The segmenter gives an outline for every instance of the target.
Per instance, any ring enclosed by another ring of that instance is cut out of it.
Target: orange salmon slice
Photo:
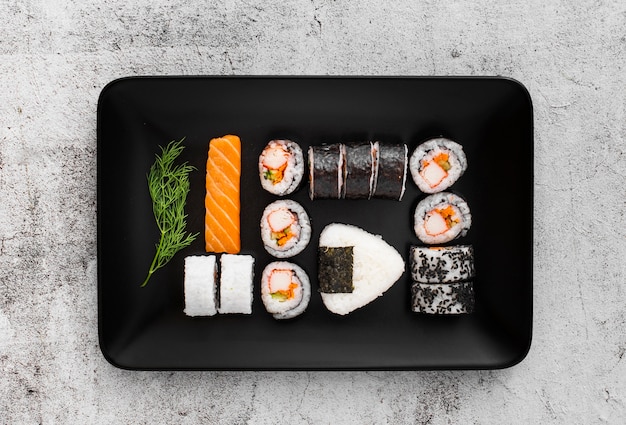
[[[240,252],[240,187],[241,165],[241,143],[238,136],[227,135],[222,137],[212,139],[209,143],[207,166],[205,207],[206,211],[205,222],[205,240],[207,252],[236,254]]]

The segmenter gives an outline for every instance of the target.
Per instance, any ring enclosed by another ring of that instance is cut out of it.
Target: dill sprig
[[[149,190],[153,205],[153,212],[160,234],[159,242],[156,246],[156,252],[146,278],[141,286],[145,286],[154,272],[168,263],[177,252],[190,245],[200,233],[192,234],[186,232],[186,215],[184,210],[189,189],[189,173],[196,168],[185,163],[176,166],[174,162],[184,149],[184,138],[179,141],[171,141],[165,148],[161,147],[161,155],[155,155],[156,159],[147,176]]]

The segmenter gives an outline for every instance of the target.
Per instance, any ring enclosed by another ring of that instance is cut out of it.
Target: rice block
[[[184,269],[184,290],[185,304],[184,313],[189,316],[212,316],[217,313],[216,302],[216,283],[217,269],[216,258],[213,254],[209,256],[189,256],[185,258]]]
[[[254,264],[254,258],[249,255],[239,255],[223,254],[220,259],[220,266],[221,270],[219,295],[220,301],[218,310],[220,314],[233,313],[248,314],[252,314],[253,288]]]

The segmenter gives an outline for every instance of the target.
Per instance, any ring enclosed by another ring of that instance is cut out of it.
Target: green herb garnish
[[[189,192],[189,173],[196,168],[185,163],[176,166],[174,162],[185,148],[182,144],[184,138],[179,141],[171,141],[165,148],[161,147],[162,155],[155,155],[156,159],[147,176],[150,195],[152,199],[154,216],[160,232],[160,238],[156,248],[156,252],[146,278],[141,286],[145,286],[154,272],[168,263],[177,252],[190,245],[200,233],[192,234],[186,232],[186,215],[184,211],[187,196]]]

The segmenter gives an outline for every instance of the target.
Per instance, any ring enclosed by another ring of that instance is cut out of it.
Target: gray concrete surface
[[[360,2],[308,0],[187,2],[158,0],[81,2],[76,0],[0,0],[0,247],[0,423],[32,424],[91,423],[378,424],[626,423],[626,9],[624,1],[476,1],[438,2],[434,1]],[[132,372],[116,369],[106,362],[98,348],[96,302],[96,102],[101,88],[115,77],[152,74],[504,75],[520,80],[530,91],[535,107],[534,340],[529,356],[518,366],[500,371],[328,373]]]

